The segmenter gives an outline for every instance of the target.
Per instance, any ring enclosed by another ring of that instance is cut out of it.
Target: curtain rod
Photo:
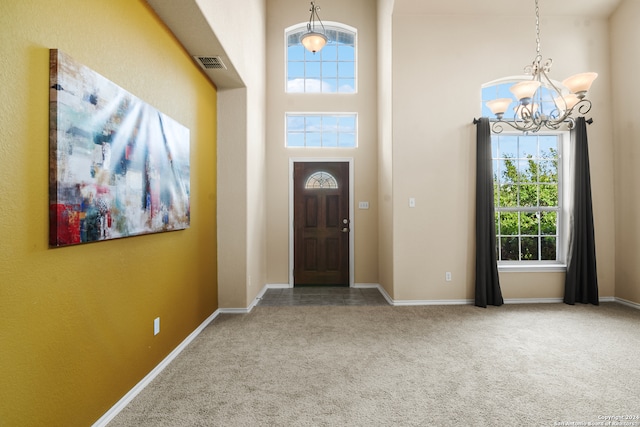
[[[585,122],[590,125],[593,123],[593,119],[591,118],[587,119],[586,118]],[[475,118],[474,117],[473,122],[474,125],[478,123],[479,121],[479,119]],[[493,121],[495,122],[495,120],[491,120],[490,118],[490,122]]]

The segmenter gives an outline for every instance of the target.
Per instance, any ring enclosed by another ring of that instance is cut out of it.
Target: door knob
[[[348,227],[344,227],[340,230],[342,231],[340,232],[347,233],[350,231]]]

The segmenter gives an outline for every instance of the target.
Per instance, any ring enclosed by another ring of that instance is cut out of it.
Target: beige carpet
[[[640,416],[640,311],[613,302],[595,306],[557,304],[511,305],[483,309],[471,306],[375,307],[257,307],[248,315],[221,315],[169,366],[112,421],[111,426],[523,426],[586,425],[603,421],[609,416]]]

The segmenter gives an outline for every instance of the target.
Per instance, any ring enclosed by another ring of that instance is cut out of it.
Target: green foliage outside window
[[[494,135],[492,140],[494,184],[494,192],[498,261],[557,261],[558,220],[559,208],[559,138],[554,135],[531,136],[527,135]]]

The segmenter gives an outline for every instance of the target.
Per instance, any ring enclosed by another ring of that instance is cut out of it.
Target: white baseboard
[[[205,320],[166,357],[138,383],[99,419],[93,425],[93,427],[105,427],[114,418],[156,377],[203,331],[222,311],[217,310]]]
[[[379,284],[375,283],[354,283],[352,287],[355,288],[361,288],[365,289],[374,288],[380,289],[382,288]]]
[[[262,294],[268,289],[288,289],[292,287],[288,284],[266,284],[263,289],[264,290],[262,293]]]
[[[633,308],[638,309],[640,310],[640,304],[621,298],[616,297],[612,299],[619,303]]]
[[[560,298],[508,298],[503,300],[505,304],[527,304],[548,303],[562,303],[564,299]]]

